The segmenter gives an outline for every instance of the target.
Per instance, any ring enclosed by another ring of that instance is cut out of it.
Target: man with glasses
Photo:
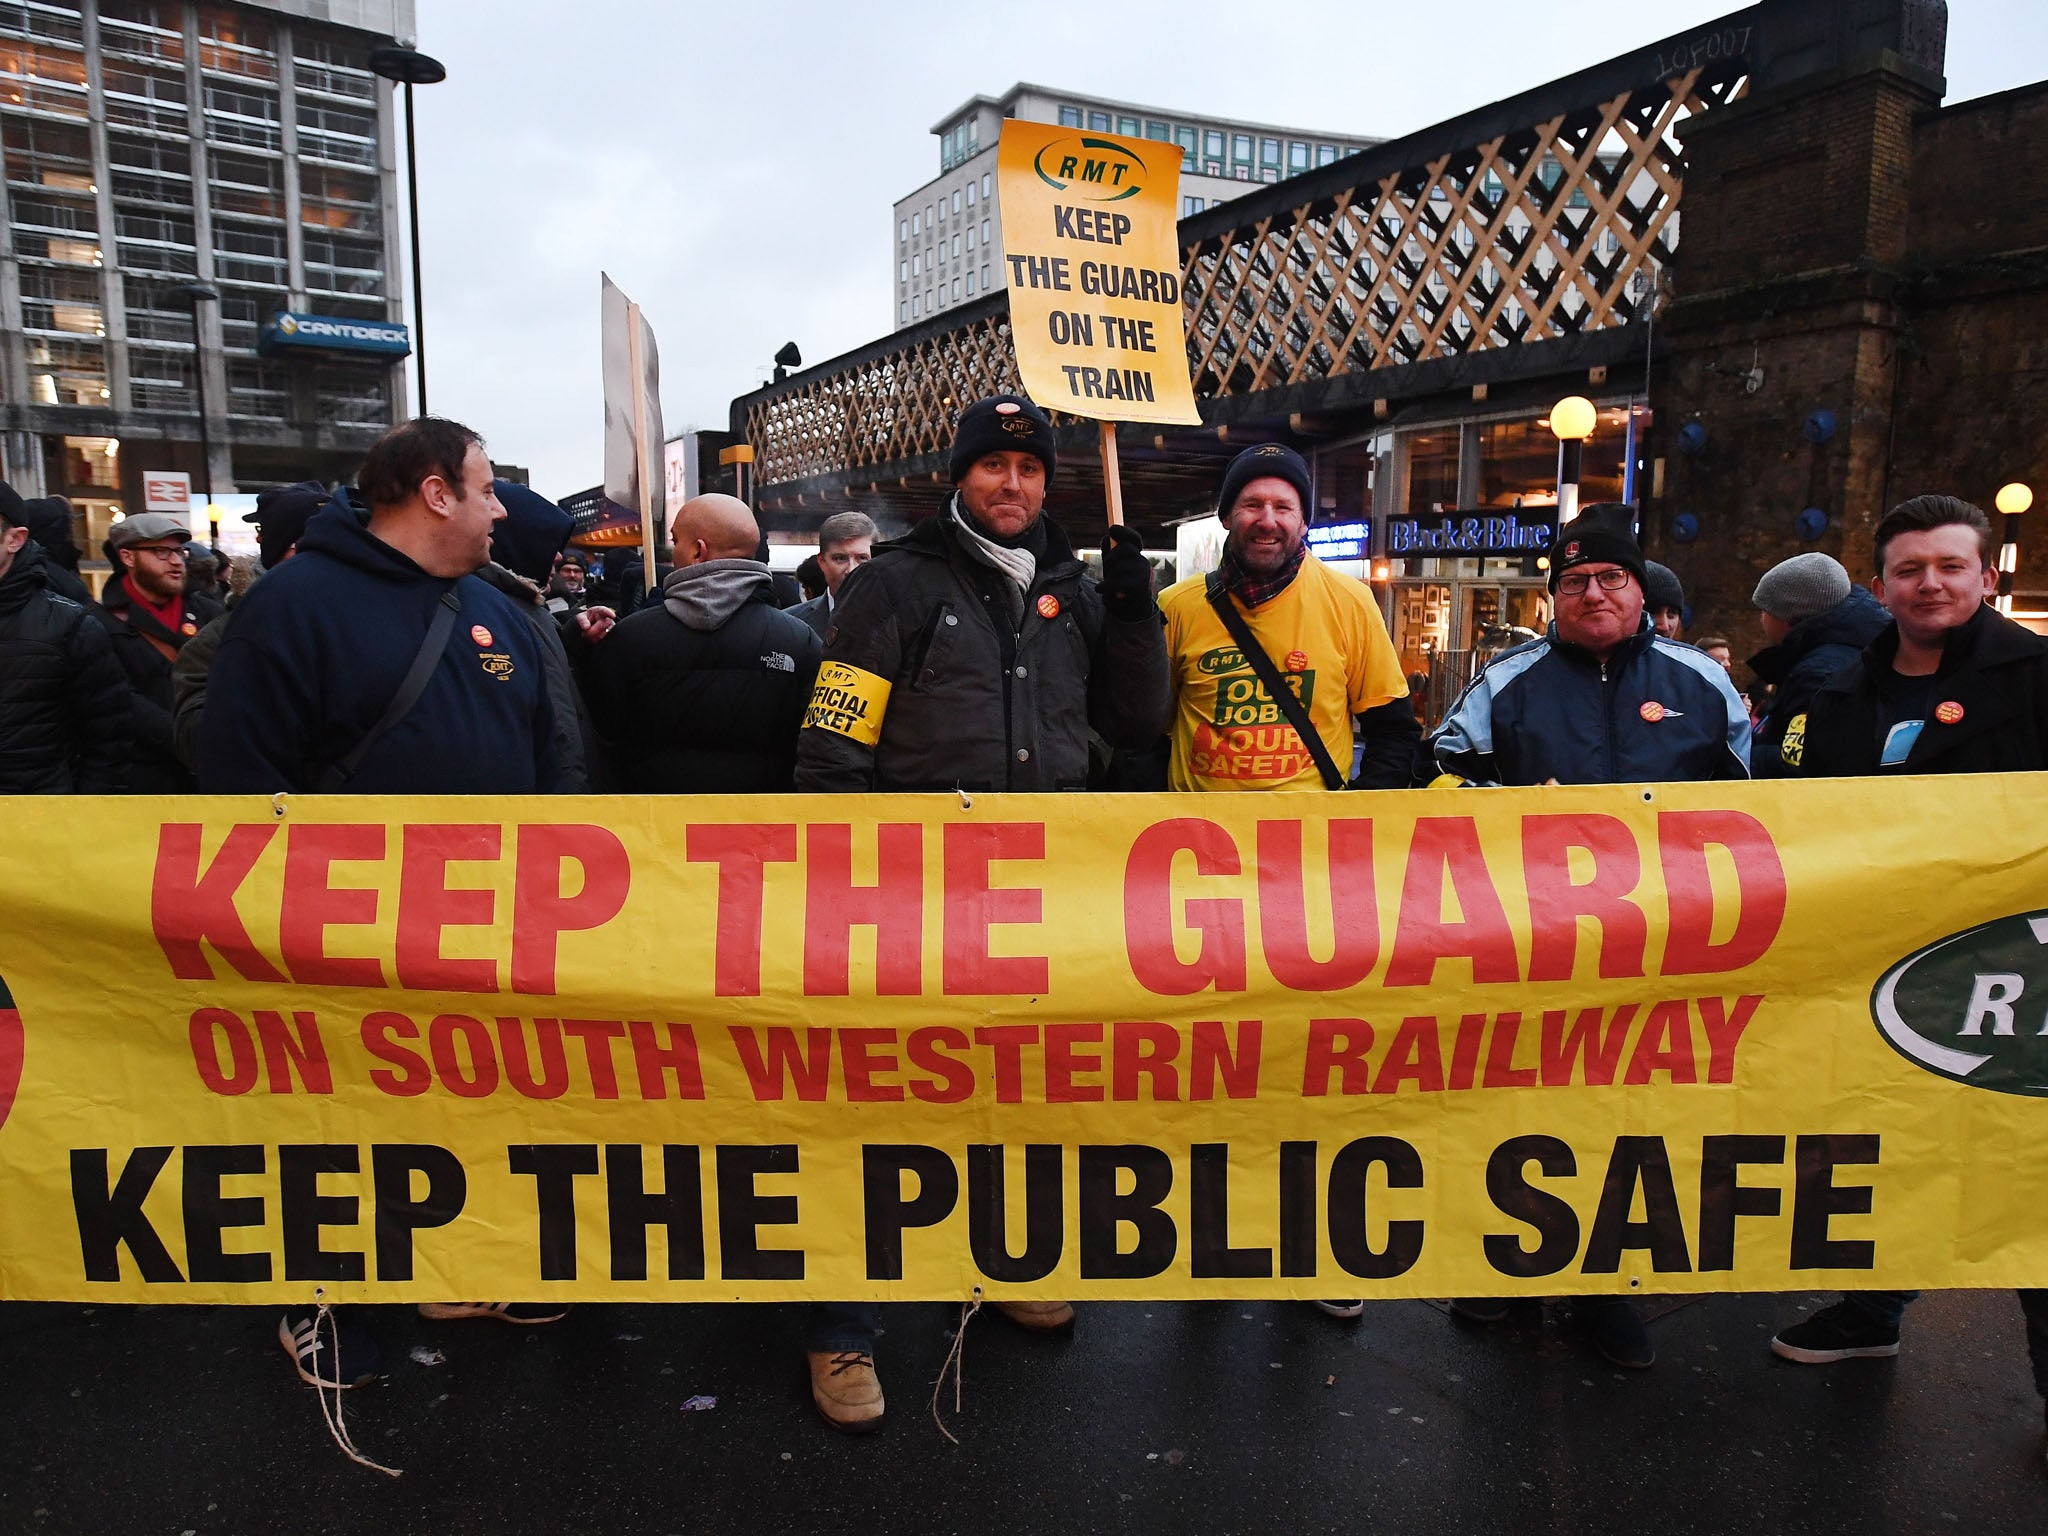
[[[1616,502],[1591,505],[1560,531],[1549,578],[1556,613],[1545,638],[1501,653],[1468,687],[1425,747],[1443,782],[1508,785],[1676,782],[1748,778],[1750,723],[1725,669],[1697,648],[1658,635],[1645,604],[1645,561],[1633,533],[1633,508]],[[1654,1364],[1654,1347],[1640,1316],[1624,1296],[1576,1297],[1573,1314],[1597,1351],[1614,1365],[1640,1369]],[[1511,1304],[1500,1298],[1464,1298],[1452,1303],[1453,1314],[1469,1322],[1493,1323],[1506,1317]]]
[[[109,557],[118,569],[101,596],[101,611],[129,685],[134,752],[129,785],[134,793],[187,793],[196,787],[192,776],[179,759],[174,746],[172,666],[185,644],[224,609],[218,602],[187,592],[187,547],[193,536],[180,518],[168,513],[141,513],[116,523],[107,541]]]

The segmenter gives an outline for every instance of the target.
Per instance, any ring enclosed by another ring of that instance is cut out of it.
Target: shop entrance
[[[1446,580],[1404,579],[1391,583],[1393,641],[1412,695],[1421,694],[1427,726],[1437,724],[1467,683],[1498,653],[1542,635],[1550,617],[1550,600],[1544,582],[1463,576]]]

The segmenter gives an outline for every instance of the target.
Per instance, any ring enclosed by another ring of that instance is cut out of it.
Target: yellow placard
[[[13,802],[0,862],[0,1298],[157,1302],[494,1299],[1430,1296],[2048,1284],[2048,827],[2037,775],[1920,780],[1267,795],[148,799]],[[1918,835],[1901,808],[1938,805],[1945,825],[2001,830],[1995,859],[1975,839]]]
[[[1188,371],[1177,225],[1181,151],[1173,144],[1011,119],[1003,124],[997,164],[1012,340],[1026,394],[1041,407],[1099,420],[1181,424],[1199,423]]]
[[[892,685],[890,680],[843,662],[827,661],[820,665],[803,724],[837,733],[871,747],[878,742]]]

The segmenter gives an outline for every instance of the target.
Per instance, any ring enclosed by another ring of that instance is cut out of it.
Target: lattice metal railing
[[[1747,81],[1738,61],[1718,70],[1705,67],[1303,204],[1192,245],[1185,268],[1190,357],[1198,395],[1240,394],[1310,380],[1578,334],[1636,320],[1677,240],[1682,125],[1691,115],[1740,97]]]
[[[1394,143],[1185,221],[1184,289],[1190,365],[1198,398],[1236,396],[1625,326],[1642,318],[1678,239],[1684,125],[1746,93],[1753,27],[1720,23],[1707,58],[1694,47],[1687,68],[1667,69],[1667,54],[1652,50],[1603,68],[1599,99],[1409,164],[1387,164]],[[961,403],[1019,385],[1000,296],[963,308],[952,325],[930,322],[754,396],[745,403],[744,426],[764,485],[881,469],[945,450]],[[1455,136],[1456,122],[1402,143]],[[1649,80],[1616,88],[1633,73]]]

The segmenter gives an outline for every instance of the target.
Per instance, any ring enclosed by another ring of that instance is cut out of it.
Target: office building
[[[81,545],[95,555],[114,515],[140,509],[146,473],[186,471],[196,500],[203,484],[198,413],[206,408],[213,490],[245,493],[273,483],[351,475],[365,446],[406,410],[393,86],[370,71],[371,48],[413,36],[413,0],[268,0],[231,4],[162,0],[8,0],[0,5],[0,145],[7,193],[0,203],[0,473],[24,495],[62,494],[74,501]],[[195,281],[218,290],[217,303],[179,291]]]
[[[1020,83],[1000,97],[975,96],[932,128],[940,143],[940,175],[895,204],[895,324],[898,329],[1002,285],[1000,213],[994,155],[1004,119],[1014,118],[1178,144],[1182,152],[1181,212],[1184,217],[1228,200],[1261,183],[1278,181],[1346,156],[1380,140],[1176,112],[1101,99]]]

